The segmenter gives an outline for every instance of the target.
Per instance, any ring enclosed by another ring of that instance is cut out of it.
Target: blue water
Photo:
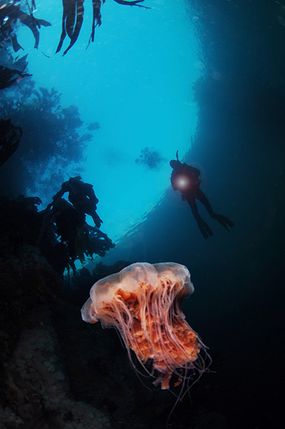
[[[91,2],[86,1],[85,18],[82,31],[76,44],[65,57],[55,52],[61,29],[61,6],[59,0],[37,1],[37,10],[35,16],[51,21],[52,27],[42,29],[39,51],[33,49],[33,39],[29,30],[22,26],[19,30],[18,38],[29,54],[29,69],[37,85],[56,89],[62,93],[62,104],[67,105],[77,105],[83,121],[88,123],[99,122],[100,129],[92,131],[93,138],[85,150],[85,160],[80,173],[84,181],[92,183],[99,199],[98,212],[104,221],[102,229],[115,241],[141,220],[158,202],[169,185],[169,169],[168,160],[174,157],[177,148],[181,157],[189,150],[192,136],[195,132],[197,120],[197,109],[193,100],[192,85],[202,73],[199,46],[195,33],[195,23],[186,0],[149,0],[144,4],[151,6],[150,10],[134,7],[126,7],[109,0],[102,7],[102,26],[96,29],[95,43],[87,47],[91,26]],[[144,146],[160,152],[163,160],[158,169],[151,170],[135,162]],[[58,190],[60,183],[54,183],[54,190]],[[70,175],[66,166],[66,179]]]

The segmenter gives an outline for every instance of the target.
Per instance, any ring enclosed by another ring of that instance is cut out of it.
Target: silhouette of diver
[[[176,153],[176,160],[171,160],[170,165],[173,170],[171,176],[171,183],[174,190],[179,191],[182,195],[182,199],[187,201],[191,208],[193,215],[204,238],[206,239],[213,234],[213,233],[208,224],[204,221],[199,213],[196,202],[197,199],[203,204],[211,217],[219,222],[224,227],[228,230],[235,225],[229,218],[215,212],[206,196],[200,188],[201,181],[200,176],[200,171],[196,168],[185,163],[180,162],[178,158],[178,150]]]
[[[53,198],[54,202],[59,199],[68,191],[68,199],[69,201],[79,213],[83,215],[87,214],[91,216],[93,220],[95,225],[99,228],[103,222],[99,216],[96,211],[97,207],[98,199],[96,196],[92,185],[82,181],[80,176],[76,176],[71,178],[67,181],[63,183],[60,190]]]

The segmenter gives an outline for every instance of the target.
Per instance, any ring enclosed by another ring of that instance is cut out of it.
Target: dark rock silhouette
[[[0,166],[6,162],[13,154],[17,149],[19,145],[22,135],[22,131],[20,127],[16,127],[12,124],[10,120],[6,120],[2,119],[0,122]]]

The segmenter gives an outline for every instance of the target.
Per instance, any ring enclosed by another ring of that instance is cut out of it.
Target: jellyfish
[[[201,357],[201,353],[205,348],[197,333],[189,326],[180,307],[181,301],[184,297],[193,293],[194,289],[188,269],[183,265],[176,263],[159,263],[155,264],[143,263],[134,263],[125,268],[118,273],[108,276],[96,282],[91,289],[89,298],[82,307],[81,313],[84,321],[91,323],[101,322],[102,327],[115,327],[119,333],[128,352],[129,359],[133,362],[131,351],[135,353],[138,361],[144,369],[154,380],[154,385],[159,385],[163,391],[179,385],[183,388],[194,372],[201,375],[206,368],[204,358]]]

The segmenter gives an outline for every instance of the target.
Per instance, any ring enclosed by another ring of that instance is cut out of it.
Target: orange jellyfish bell
[[[203,360],[199,355],[203,345],[199,338],[186,321],[185,317],[180,308],[180,303],[182,298],[193,293],[194,289],[188,269],[184,266],[176,263],[160,263],[156,264],[142,263],[136,263],[127,267],[118,273],[105,277],[94,284],[90,292],[90,297],[81,309],[83,321],[95,324],[99,319],[103,327],[115,327],[119,332],[131,358],[130,349],[136,354],[138,360],[146,371],[155,379],[154,384],[160,384],[162,389],[169,389],[171,381],[176,386],[188,379],[189,370],[197,370],[200,374],[205,368]],[[146,363],[151,364],[151,370],[147,369]]]

